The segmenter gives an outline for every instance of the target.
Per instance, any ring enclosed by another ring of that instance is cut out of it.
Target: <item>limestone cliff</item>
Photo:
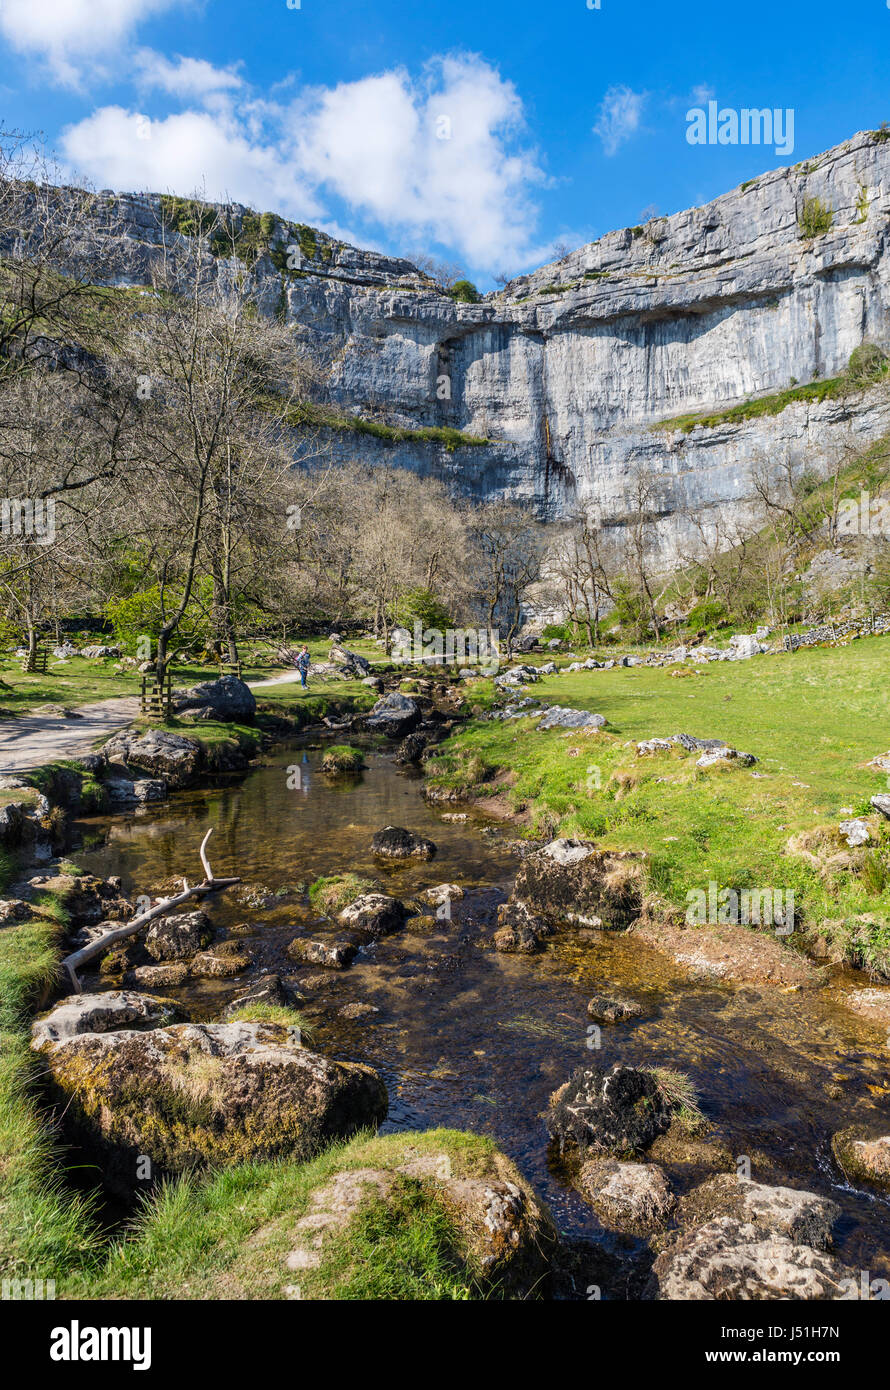
[[[890,428],[890,412],[881,390],[792,401],[778,414],[686,430],[657,427],[668,418],[692,412],[718,413],[746,398],[837,375],[862,340],[890,340],[890,259],[886,254],[890,208],[890,135],[870,131],[804,164],[769,172],[706,205],[610,234],[472,304],[453,302],[409,263],[345,245],[317,232],[282,223],[252,269],[266,305],[300,332],[329,366],[325,407],[340,423],[330,434],[335,454],[443,476],[456,491],[482,496],[506,494],[533,502],[540,514],[553,518],[595,506],[605,523],[621,522],[630,476],[640,466],[661,476],[659,510],[666,558],[675,551],[689,505],[743,510],[750,495],[750,464],[791,448],[819,460],[843,440],[865,442]],[[129,283],[143,283],[158,234],[158,198],[107,195],[105,211],[126,241]],[[831,226],[820,235],[803,236],[798,220],[808,198],[831,210]],[[482,443],[407,433],[446,426]],[[298,238],[301,268],[287,270],[282,248]],[[350,420],[377,422],[378,434],[345,427]]]

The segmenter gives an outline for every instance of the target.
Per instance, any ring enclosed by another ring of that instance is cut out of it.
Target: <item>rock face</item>
[[[145,945],[148,952],[155,960],[162,962],[188,959],[210,943],[213,936],[209,921],[203,912],[195,911],[187,913],[169,915],[152,922],[147,931]]]
[[[633,1156],[648,1147],[670,1125],[671,1111],[651,1073],[617,1063],[610,1067],[594,1066],[581,1067],[551,1098],[547,1122],[549,1134],[563,1147],[572,1146],[618,1157]]]
[[[137,1179],[139,1156],[150,1159],[152,1181],[205,1166],[281,1157],[307,1158],[332,1141],[383,1121],[387,1110],[387,1092],[376,1072],[364,1065],[331,1061],[299,1047],[286,1027],[268,1024],[226,1023],[222,1024],[181,1024],[146,1032],[124,1031],[84,1034],[43,1046],[50,1089],[64,1113],[65,1130],[98,1160],[108,1187],[128,1197],[148,1184]]]
[[[394,859],[417,858],[426,860],[432,858],[436,851],[436,846],[432,841],[402,827],[388,826],[375,833],[372,843],[372,851],[376,856]]]
[[[190,689],[173,691],[173,706],[176,711],[198,720],[218,720],[224,722],[252,722],[256,709],[256,701],[252,692],[245,682],[233,675],[226,675],[217,680],[200,683]]]
[[[703,505],[738,518],[751,508],[750,459],[795,451],[811,460],[826,455],[849,428],[864,442],[887,431],[890,407],[879,392],[856,392],[847,401],[812,396],[748,421],[721,420],[690,432],[650,427],[681,413],[722,411],[747,397],[838,374],[863,339],[885,340],[890,285],[883,221],[890,179],[890,147],[867,131],[804,164],[775,168],[707,204],[609,234],[471,304],[454,302],[408,262],[361,250],[313,231],[298,275],[288,275],[262,253],[252,269],[259,299],[270,315],[276,312],[332,365],[328,384],[332,409],[340,419],[360,417],[371,399],[380,420],[409,434],[383,438],[343,428],[329,432],[334,457],[442,476],[456,493],[521,498],[553,517],[596,503],[608,528],[627,516],[626,481],[636,466],[660,476],[659,529],[666,560],[692,532],[683,510]],[[120,281],[144,286],[162,239],[158,196],[121,195],[102,198],[101,217],[121,239]],[[803,237],[797,221],[805,198],[818,197],[832,210],[832,227],[816,238]],[[457,429],[463,436],[448,442],[409,433],[430,426]],[[273,240],[281,250],[295,234],[282,223]],[[447,399],[435,387],[442,374],[451,383]]]
[[[32,1026],[32,1046],[37,1050],[50,1043],[60,1042],[84,1033],[103,1033],[119,1029],[150,1028],[179,1021],[183,1016],[179,1007],[172,1001],[124,990],[91,994],[73,995],[63,1000]]]
[[[625,928],[639,915],[641,903],[641,879],[639,867],[631,857],[601,853],[593,845],[582,842],[559,839],[524,858],[514,885],[513,899],[525,905],[532,914],[557,922],[593,927]]]

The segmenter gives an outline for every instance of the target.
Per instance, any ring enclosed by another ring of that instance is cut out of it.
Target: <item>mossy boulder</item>
[[[386,1088],[375,1071],[366,1065],[328,1060],[301,1047],[293,1031],[276,1023],[178,1024],[146,1032],[126,1031],[83,1034],[43,1045],[49,1091],[57,1105],[65,1133],[95,1158],[109,1189],[127,1198],[161,1179],[204,1167],[283,1158],[307,1159],[328,1144],[383,1121],[388,1107]],[[150,1160],[150,1174],[146,1174],[140,1158]]]
[[[312,1186],[303,1216],[290,1228],[291,1246],[283,1261],[304,1298],[539,1297],[558,1238],[550,1213],[510,1161],[486,1139],[444,1130],[357,1141],[335,1156]],[[420,1291],[398,1285],[414,1280],[427,1286]]]
[[[174,1001],[129,990],[112,990],[103,992],[69,996],[58,1003],[32,1025],[32,1046],[38,1049],[49,1043],[60,1042],[85,1033],[102,1033],[122,1029],[151,1028],[183,1020],[183,1012]]]
[[[558,839],[524,858],[514,885],[513,901],[524,905],[530,913],[556,923],[599,928],[623,929],[639,916],[642,903],[642,870],[638,859],[630,854],[601,852],[588,842]]]
[[[211,942],[213,934],[209,920],[202,911],[194,911],[166,916],[153,921],[147,931],[145,945],[147,952],[158,962],[183,960],[194,956]]]
[[[322,771],[327,774],[335,775],[354,774],[360,773],[366,766],[363,755],[360,749],[347,745],[333,745],[327,749],[322,760]]]
[[[890,1191],[890,1134],[871,1136],[867,1130],[859,1126],[852,1126],[833,1135],[831,1142],[832,1151],[836,1161],[848,1180],[855,1184],[861,1183],[886,1191]]]
[[[372,940],[376,940],[397,930],[403,925],[407,911],[399,899],[382,893],[369,893],[361,896],[338,913],[338,921],[341,926],[360,932]]]
[[[547,1121],[550,1136],[564,1149],[588,1150],[617,1157],[632,1157],[644,1150],[671,1125],[672,1108],[652,1072],[616,1063],[610,1067],[591,1065],[580,1068],[551,1098]]]

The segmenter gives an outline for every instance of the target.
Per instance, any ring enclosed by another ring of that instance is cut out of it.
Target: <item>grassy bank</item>
[[[88,1202],[66,1189],[56,1165],[56,1147],[42,1117],[35,1090],[39,1063],[29,1048],[30,1015],[37,1002],[49,991],[57,973],[64,903],[46,896],[34,906],[47,915],[24,922],[9,923],[0,928],[0,1269],[4,1278],[54,1280],[58,1286],[73,1272],[88,1268],[100,1249],[99,1233]],[[4,888],[12,866],[5,860],[0,867]]]
[[[592,837],[609,847],[647,851],[649,890],[666,905],[685,910],[687,892],[715,882],[721,887],[789,889],[810,928],[827,922],[829,936],[841,943],[863,930],[862,915],[875,918],[862,943],[847,953],[867,964],[890,958],[890,826],[876,825],[872,845],[851,855],[837,833],[838,822],[854,814],[872,814],[868,798],[887,789],[887,776],[863,765],[890,747],[886,672],[889,649],[886,639],[874,638],[839,647],[689,668],[621,668],[544,678],[530,689],[540,701],[599,712],[609,722],[594,736],[564,731],[535,732],[535,720],[473,722],[439,749],[429,768],[434,784],[489,801],[496,796],[501,809],[521,819],[528,832]],[[638,757],[635,742],[681,732],[720,739],[759,758],[755,768],[695,768],[696,757],[679,750]],[[483,706],[493,698],[492,682],[483,682],[467,695]]]

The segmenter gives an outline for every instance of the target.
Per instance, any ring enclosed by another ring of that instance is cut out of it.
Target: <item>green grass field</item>
[[[650,891],[667,904],[685,907],[687,892],[715,882],[723,888],[790,888],[809,928],[831,920],[836,938],[855,929],[849,920],[864,913],[876,917],[870,951],[875,960],[890,947],[890,823],[879,824],[868,798],[888,789],[888,777],[862,765],[890,748],[887,677],[890,643],[874,637],[850,645],[692,668],[622,668],[543,678],[529,690],[543,702],[599,712],[608,720],[606,729],[592,736],[563,731],[536,732],[534,720],[474,722],[444,745],[429,768],[435,782],[485,797],[498,791],[532,831],[594,838],[606,846],[646,851]],[[722,739],[759,759],[755,769],[726,766],[698,771],[695,756],[679,750],[638,757],[636,741],[682,733]],[[853,867],[819,872],[806,858],[787,852],[788,840],[803,833],[823,857],[846,850],[836,825],[851,814],[870,814],[875,822],[873,846],[855,853]],[[468,700],[488,705],[494,692],[490,681],[469,689]]]

